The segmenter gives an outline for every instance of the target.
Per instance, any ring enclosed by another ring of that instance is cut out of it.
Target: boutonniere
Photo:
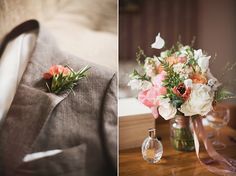
[[[74,86],[76,86],[77,85],[79,80],[85,77],[86,77],[87,72],[90,67],[87,66],[83,68],[78,71],[74,71],[73,69],[68,66],[56,65],[54,65],[50,67],[49,71],[43,74],[43,77],[46,81],[46,86],[49,92],[53,93],[58,94],[63,91],[67,91],[68,90],[73,91]]]

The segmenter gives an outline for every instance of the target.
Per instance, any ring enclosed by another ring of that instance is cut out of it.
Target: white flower
[[[202,50],[200,49],[196,50],[194,50],[194,56],[195,60],[197,60],[201,57],[203,56]]]
[[[152,65],[146,65],[145,67],[145,71],[146,75],[150,77],[154,77],[156,74],[155,67],[154,69]]]
[[[152,87],[152,83],[148,81],[144,80],[145,81],[142,81],[141,89],[144,90],[150,89]]]
[[[145,81],[134,79],[133,79],[129,81],[128,86],[130,86],[132,90],[136,90],[134,89],[139,90],[146,90],[151,88],[152,87],[152,83],[148,81],[144,80]]]
[[[165,120],[170,120],[168,119],[174,118],[175,114],[176,116],[177,110],[170,102],[169,104],[170,100],[169,98],[164,98],[166,99],[160,99],[159,104],[160,102],[160,105],[158,109],[159,113]]]
[[[208,86],[203,84],[193,84],[191,91],[191,93],[189,98],[184,104],[183,103],[179,109],[185,116],[201,115],[203,116],[205,115],[212,110],[212,104],[214,96],[214,91],[211,90],[211,87]]]
[[[160,37],[160,33],[159,32],[155,39],[155,41],[151,46],[152,48],[159,49],[163,48],[165,44],[165,41]]]
[[[164,51],[160,53],[161,58],[165,58],[168,57],[168,50]]]
[[[185,80],[184,81],[184,85],[188,88],[192,88],[193,84],[191,79],[187,79]]]
[[[192,72],[193,72],[192,68],[187,66],[183,63],[178,63],[174,65],[173,66],[174,73],[175,72],[179,74],[181,78],[183,78],[187,79]]]
[[[221,84],[212,74],[209,69],[207,72],[208,85],[211,87],[212,87],[212,88],[215,92],[217,89]]]
[[[209,59],[212,57],[210,56],[202,56],[204,57],[200,57],[198,60],[198,64],[201,69],[202,72],[204,73],[208,70],[209,66]]]
[[[207,85],[211,87],[213,87],[215,85],[216,81],[217,80],[211,79],[210,80],[209,78],[208,83]]]
[[[178,54],[186,56],[190,54],[192,54],[187,51],[190,50],[190,46],[187,45],[180,48],[180,53]]]
[[[155,71],[156,65],[156,58],[147,57],[145,60],[144,66],[145,70],[145,73],[148,75],[146,76],[152,77],[156,75],[156,69]]]
[[[194,57],[198,64],[201,69],[202,72],[204,73],[208,70],[209,66],[209,60],[211,57],[212,56],[208,56],[204,55],[201,49],[197,49],[199,50],[194,50]]]
[[[142,85],[142,81],[141,80],[133,79],[129,81],[128,86],[130,86],[132,90],[136,90],[134,89],[139,90],[140,90]]]

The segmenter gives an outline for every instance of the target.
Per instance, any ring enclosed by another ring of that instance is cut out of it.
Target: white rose
[[[159,32],[155,39],[155,41],[151,46],[152,48],[159,49],[163,48],[165,44],[165,41],[160,37],[160,33]]]
[[[168,119],[174,118],[175,114],[176,116],[177,110],[173,105],[169,103],[170,99],[166,98],[167,99],[160,99],[160,105],[158,109],[159,113],[165,120],[170,120]]]
[[[185,116],[201,115],[203,116],[205,115],[212,110],[212,104],[214,96],[214,91],[212,91],[210,87],[206,85],[202,84],[193,84],[193,85],[189,99],[183,104],[181,106],[179,109]]]

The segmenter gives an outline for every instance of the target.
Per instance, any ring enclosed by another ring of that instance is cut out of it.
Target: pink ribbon
[[[224,157],[217,152],[216,151],[213,147],[211,143],[207,137],[206,132],[204,128],[202,123],[202,119],[198,117],[197,117],[193,119],[191,118],[193,126],[194,136],[195,149],[197,157],[201,164],[207,168],[210,171],[216,174],[223,175],[236,175],[236,160]],[[202,140],[204,144],[206,150],[211,159],[205,160],[201,159],[199,155],[199,149],[200,147],[198,137],[202,138]],[[218,163],[218,167],[210,165],[214,163]]]

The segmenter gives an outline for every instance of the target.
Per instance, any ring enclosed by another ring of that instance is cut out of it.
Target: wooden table
[[[195,151],[191,152],[183,152],[177,151],[173,149],[170,143],[169,136],[169,124],[165,123],[166,124],[161,124],[158,128],[157,135],[161,136],[163,145],[164,151],[162,158],[160,162],[156,164],[149,164],[144,160],[143,160],[141,152],[141,148],[127,149],[120,151],[119,160],[119,175],[122,176],[182,176],[212,176],[217,175],[210,172],[203,166],[199,162],[196,156]],[[231,141],[228,136],[236,137],[236,131],[229,127],[224,127],[226,128],[221,129],[221,141],[228,145],[225,149],[218,152],[221,153],[232,158],[236,159],[236,142]],[[207,129],[210,130],[210,128]]]

